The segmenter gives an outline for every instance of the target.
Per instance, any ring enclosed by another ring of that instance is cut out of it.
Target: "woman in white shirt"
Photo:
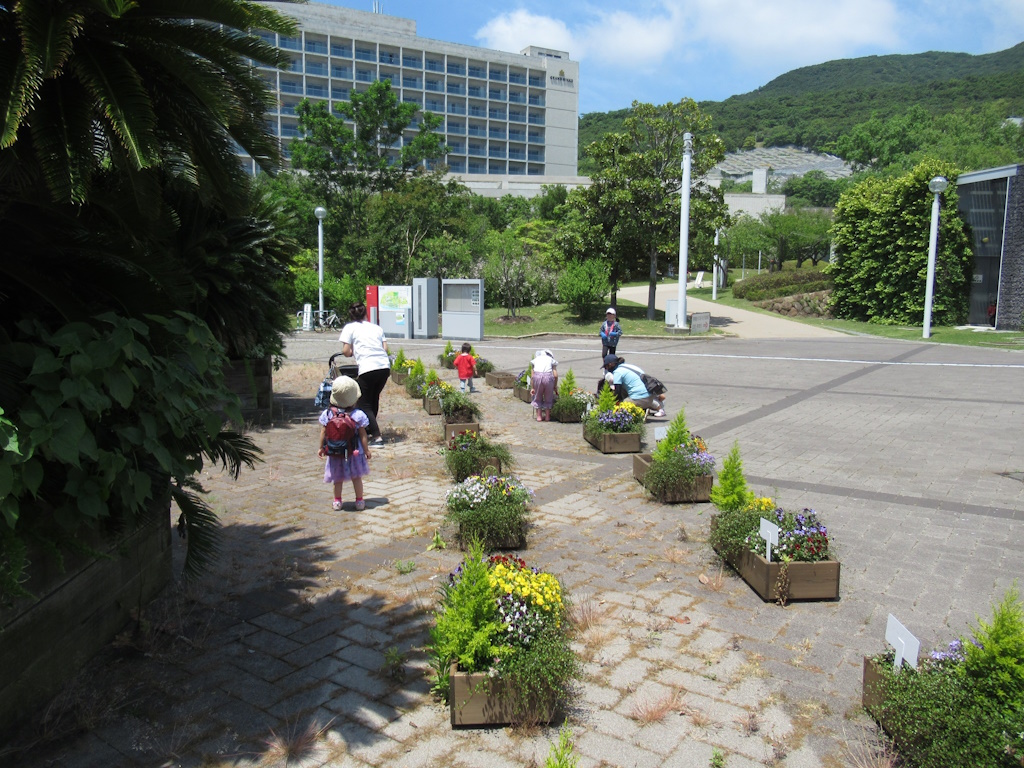
[[[557,363],[549,349],[539,350],[536,356],[531,362],[533,374],[531,394],[534,398],[531,404],[536,410],[536,421],[550,421],[550,410],[554,401],[557,384]]]
[[[370,440],[369,447],[380,447],[384,445],[377,419],[380,397],[390,375],[390,361],[387,344],[382,327],[366,321],[366,306],[362,301],[350,305],[349,314],[350,322],[343,327],[340,337],[342,344],[342,354],[347,357],[354,357],[358,367],[357,381],[361,394],[355,406],[367,415],[369,422],[367,433]]]

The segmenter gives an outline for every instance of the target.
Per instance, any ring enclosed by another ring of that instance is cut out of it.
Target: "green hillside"
[[[1024,42],[1002,52],[982,55],[931,52],[922,54],[877,56],[832,61],[787,72],[757,90],[718,102],[702,102],[699,106],[713,118],[713,124],[729,151],[739,150],[750,137],[766,146],[798,145],[817,150],[827,149],[839,136],[875,115],[883,119],[902,113],[916,103],[933,114],[978,108],[998,102],[1005,115],[1024,115]],[[580,118],[580,173],[587,174],[592,168],[583,154],[585,147],[608,132],[618,130],[629,111],[624,109],[606,113],[589,113]]]

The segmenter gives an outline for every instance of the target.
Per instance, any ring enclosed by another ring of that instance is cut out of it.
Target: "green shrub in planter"
[[[500,461],[503,471],[513,467],[514,457],[507,445],[492,443],[483,436],[473,432],[464,432],[453,437],[441,451],[445,459],[446,467],[456,482],[460,482],[473,475],[480,475],[490,460]]]
[[[559,381],[557,396],[551,410],[551,417],[557,420],[580,420],[587,411],[596,404],[596,397],[587,390],[578,387],[573,370],[570,368],[563,378]]]
[[[532,493],[514,476],[479,476],[473,475],[458,483],[446,496],[447,519],[459,526],[459,538],[463,545],[475,540],[488,549],[502,548],[522,541]]]
[[[743,474],[738,442],[736,441],[723,463],[723,467],[718,476],[718,482],[711,492],[711,501],[721,512],[738,512],[746,509],[754,498],[754,494],[748,490]]]
[[[408,394],[414,398],[418,398],[422,396],[422,392],[426,382],[426,370],[422,361],[418,357],[409,369],[409,376],[406,380],[404,385]]]
[[[470,423],[480,416],[481,410],[478,404],[464,393],[450,387],[440,398],[444,421],[447,424]]]
[[[457,354],[457,353],[450,339],[446,344],[442,352],[438,356],[438,361],[445,369],[453,369],[453,361]]]
[[[904,764],[913,768],[948,768],[952,766],[990,766],[994,768],[1020,766],[1024,747],[1024,651],[1024,610],[1015,584],[994,609],[991,624],[980,621],[971,638],[955,640],[947,648],[920,659],[916,670],[905,666],[898,671],[892,669],[892,652],[875,657],[881,679],[878,685],[879,703],[871,711],[893,738]]]

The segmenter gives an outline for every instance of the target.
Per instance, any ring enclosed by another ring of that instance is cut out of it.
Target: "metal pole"
[[[929,183],[929,189],[934,193],[931,217],[929,247],[924,314],[923,338],[930,338],[934,287],[934,280],[940,211],[940,195],[946,188],[949,182],[943,177],[939,176],[932,179]]]
[[[326,216],[327,212],[325,208],[319,206],[313,211],[318,221],[318,271],[319,315],[322,320],[325,316],[324,311],[324,296],[323,292],[324,280],[324,241],[323,220]]]
[[[719,231],[716,230],[714,239],[713,268],[713,291],[712,300],[717,302],[717,292],[719,276],[719,255],[718,251],[719,239]]]
[[[687,328],[686,288],[688,265],[688,250],[691,166],[692,154],[692,135],[688,131],[684,135],[684,151],[682,163],[680,233],[679,280],[676,327],[682,329]]]

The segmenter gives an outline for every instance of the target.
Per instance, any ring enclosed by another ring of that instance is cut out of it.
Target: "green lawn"
[[[593,335],[596,340],[604,318],[602,313],[606,305],[596,306],[592,316],[582,321],[573,315],[562,305],[547,304],[521,309],[520,315],[530,318],[530,322],[498,322],[507,316],[505,308],[485,309],[484,334],[488,337],[513,337],[539,333],[564,333]],[[665,312],[660,310],[655,312],[655,321],[646,320],[646,306],[619,299],[617,310],[624,335],[645,336],[671,336],[665,329]],[[721,333],[713,328],[711,334]]]
[[[515,337],[539,333],[586,334],[597,338],[604,305],[595,307],[593,316],[582,322],[560,305],[548,304],[523,308],[520,314],[531,319],[530,322],[505,323],[497,321],[508,313],[502,308],[485,309],[484,333],[488,337]],[[940,343],[1024,350],[1024,333],[999,333],[957,329],[950,327],[933,327],[930,341]],[[844,320],[797,318],[795,321],[857,335],[866,335],[923,342],[921,326],[891,326]],[[656,311],[654,321],[646,320],[646,306],[619,299],[618,314],[626,335],[647,336],[671,336],[665,329],[664,311]],[[756,307],[749,301],[733,298],[730,287],[718,291],[717,301],[720,305],[773,315],[770,311]],[[712,288],[688,289],[687,296],[711,300]],[[722,334],[720,330],[712,329],[711,334]]]

